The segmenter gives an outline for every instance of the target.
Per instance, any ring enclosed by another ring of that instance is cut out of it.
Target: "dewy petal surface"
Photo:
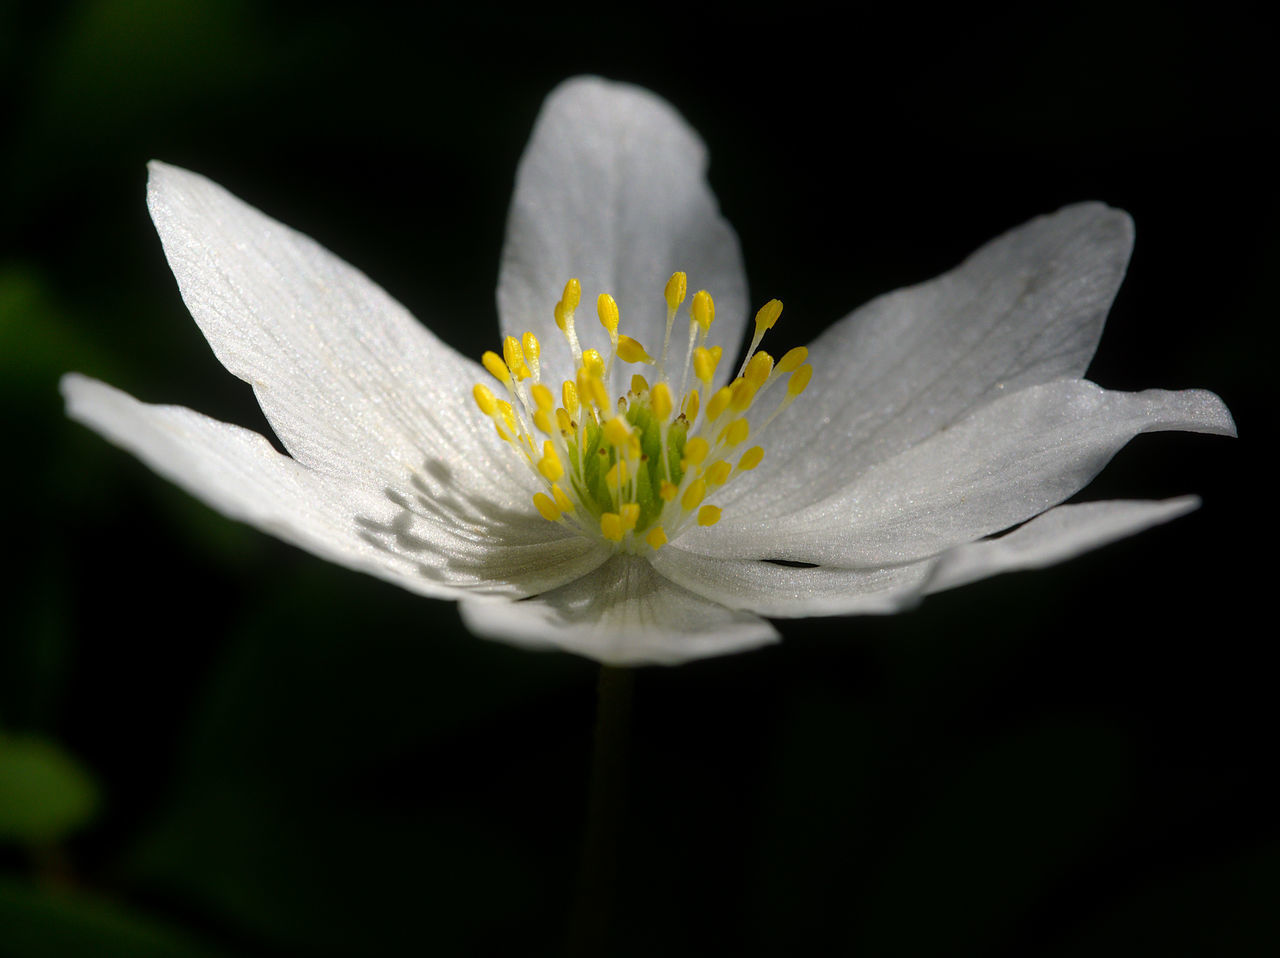
[[[261,435],[178,406],[146,405],[102,382],[70,374],[62,382],[69,415],[140,458],[147,465],[219,511],[328,560],[376,576],[421,594],[451,599],[478,591],[517,597],[544,591],[589,572],[609,555],[599,545],[568,535],[549,542],[530,518],[514,518],[507,523],[471,522],[461,511],[441,522],[441,513],[456,507],[436,489],[411,485],[401,491],[313,470],[275,451]]]
[[[792,567],[764,561],[703,556],[670,546],[654,559],[656,569],[694,591],[726,606],[775,617],[850,614],[890,614],[912,607],[926,595],[1006,572],[1039,568],[1065,560],[1188,513],[1199,506],[1198,498],[1191,496],[1163,501],[1106,501],[1058,506],[1000,537],[959,545],[935,557],[903,565],[854,570],[832,566]]]
[[[1084,380],[1062,380],[1024,390],[990,403],[949,428],[871,468],[835,495],[784,516],[763,520],[749,512],[726,519],[712,529],[694,530],[679,539],[680,546],[704,554],[743,558],[776,558],[849,567],[880,566],[914,561],[1007,528],[1056,505],[1083,488],[1124,444],[1142,432],[1178,430],[1234,436],[1233,420],[1218,397],[1203,390],[1112,392]],[[786,503],[788,489],[777,493]]]
[[[530,600],[512,603],[465,599],[460,606],[464,622],[477,634],[531,647],[565,649],[612,665],[675,664],[710,656],[742,651],[779,640],[778,633],[769,623],[749,613],[732,610],[704,598],[660,576],[646,560],[620,553],[585,577]]]
[[[768,455],[752,477],[727,494],[724,502],[766,519],[789,508],[775,493],[777,483],[786,483],[788,501],[816,502],[830,495],[868,468],[920,442],[986,402],[1021,389],[1065,377],[1081,378],[1094,354],[1109,307],[1124,276],[1133,243],[1133,224],[1127,214],[1098,203],[1083,203],[1032,220],[987,243],[955,269],[932,280],[878,297],[847,316],[809,345],[815,371],[806,395],[780,416],[769,432]]]
[[[532,512],[523,474],[500,449],[491,429],[478,428],[472,409],[460,400],[485,373],[444,344],[366,276],[310,239],[261,213],[202,176],[153,161],[147,202],[186,305],[224,367],[252,386],[265,415],[287,450],[305,465],[340,476],[376,476],[391,483],[446,463],[459,488],[480,490],[510,511]]]
[[[1087,551],[1182,516],[1198,508],[1200,501],[1193,495],[1162,501],[1101,501],[1058,506],[1000,537],[967,544],[947,552],[934,564],[924,588],[926,594],[953,588],[1001,573],[1043,567],[1061,562]]]
[[[691,290],[706,288],[717,303],[714,336],[731,354],[742,340],[748,311],[746,280],[737,236],[723,217],[706,179],[707,151],[699,137],[669,104],[645,90],[596,78],[577,78],[560,85],[547,99],[519,165],[503,251],[497,295],[502,334],[520,337],[529,329],[543,342],[542,361],[552,379],[570,379],[574,371],[553,318],[553,309],[569,277],[580,279],[585,303],[594,305],[597,294],[609,292],[619,304],[627,334],[639,340],[654,357],[660,353],[665,327],[664,284],[675,269],[687,272]],[[584,308],[577,326],[584,345],[604,349],[607,340],[591,308]],[[676,344],[687,334],[687,317],[677,324]]]

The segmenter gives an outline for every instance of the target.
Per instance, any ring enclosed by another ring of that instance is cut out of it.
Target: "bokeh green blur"
[[[7,565],[0,605],[0,957],[129,956],[557,955],[564,945],[587,802],[596,667],[574,656],[525,652],[468,636],[453,609],[319,561],[213,513],[62,414],[57,377],[76,369],[134,392],[268,432],[248,387],[221,370],[185,311],[144,210],[145,162],[154,156],[205,173],[359,265],[458,349],[473,356],[494,345],[497,260],[514,169],[542,97],[562,78],[586,71],[644,84],[670,99],[708,139],[713,187],[742,238],[754,302],[786,302],[777,342],[801,343],[872,295],[937,274],[997,232],[1068,202],[1097,197],[1132,211],[1138,250],[1091,375],[1106,387],[1214,388],[1238,416],[1240,442],[1176,434],[1138,439],[1086,493],[1086,498],[1204,496],[1199,513],[1064,566],[969,586],[895,618],[782,622],[783,644],[751,654],[638,673],[610,953],[625,956],[791,954],[1059,956],[1275,954],[1277,947],[1275,796],[1263,787],[1275,750],[1269,560],[1253,556],[1273,523],[1260,451],[1275,415],[1262,401],[1274,361],[1277,194],[1262,135],[1274,120],[1269,53],[1258,22],[1210,5],[1000,5],[939,18],[905,7],[828,19],[780,8],[771,19],[613,6],[604,21],[540,3],[512,13],[333,2],[254,3],[249,0],[82,0],[0,4],[0,390]]]

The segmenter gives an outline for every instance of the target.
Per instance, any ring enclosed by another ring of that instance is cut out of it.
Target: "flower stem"
[[[586,825],[575,898],[571,918],[567,953],[571,956],[597,956],[606,954],[615,895],[620,825],[626,793],[627,754],[633,687],[633,674],[631,668],[601,666],[597,687],[597,710]]]

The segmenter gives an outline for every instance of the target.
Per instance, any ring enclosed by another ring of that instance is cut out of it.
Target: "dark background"
[[[551,5],[492,20],[384,11],[374,4],[91,0],[0,5],[0,353],[8,568],[0,617],[0,955],[551,955],[564,940],[586,802],[596,667],[569,655],[528,653],[467,636],[454,609],[326,564],[216,515],[61,414],[56,377],[76,368],[152,401],[174,402],[266,430],[248,388],[221,370],[183,308],[144,209],[145,160],[155,156],[203,172],[357,264],[465,354],[495,343],[493,286],[513,172],[542,97],[563,77],[587,71],[644,84],[673,102],[709,142],[712,182],[743,243],[754,303],[777,295],[788,307],[777,335],[799,344],[874,294],[938,274],[995,233],[1073,200],[1101,198],[1135,215],[1138,247],[1090,375],[1108,388],[1210,387],[1237,415],[1240,441],[1174,434],[1138,438],[1084,494],[1084,498],[1204,496],[1204,508],[1187,518],[1054,569],[1005,577],[939,596],[901,617],[783,622],[780,647],[637,675],[628,805],[618,867],[616,954],[944,954],[949,955],[1272,954],[1277,946],[1275,797],[1262,784],[1274,757],[1272,483],[1260,451],[1272,447],[1277,192],[1262,132],[1275,126],[1271,37],[1251,13],[1226,6],[1087,3],[1037,13],[1011,3],[945,17],[903,5],[844,24],[785,8],[786,20],[704,19],[654,8],[592,20]],[[15,774],[18,753],[42,771]]]

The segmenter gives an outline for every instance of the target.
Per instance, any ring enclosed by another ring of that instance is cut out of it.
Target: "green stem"
[[[576,893],[571,916],[568,949],[569,956],[598,956],[606,954],[617,880],[617,856],[620,829],[626,793],[627,753],[633,692],[633,673],[629,668],[601,666],[597,688],[597,711],[586,825]]]

